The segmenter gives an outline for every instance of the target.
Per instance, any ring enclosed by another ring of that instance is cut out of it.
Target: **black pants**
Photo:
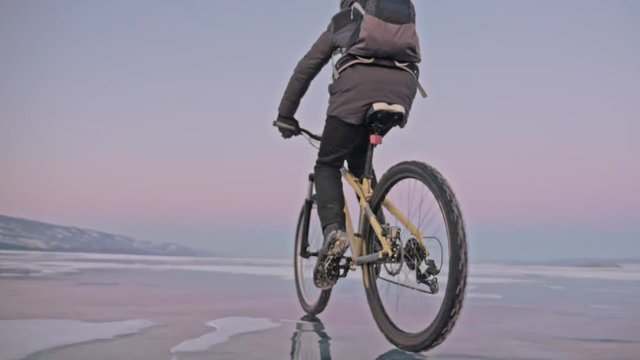
[[[332,224],[337,224],[341,229],[345,230],[344,200],[340,170],[346,160],[350,171],[354,176],[359,177],[363,175],[368,147],[368,132],[365,125],[355,125],[344,122],[338,118],[329,116],[326,121],[322,136],[322,140],[315,167],[315,177],[316,195],[319,216],[323,229]]]

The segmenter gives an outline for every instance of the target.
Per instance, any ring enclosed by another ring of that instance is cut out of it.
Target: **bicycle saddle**
[[[372,104],[366,113],[365,120],[365,124],[369,127],[371,135],[384,136],[392,128],[399,125],[402,125],[405,120],[406,112],[405,108],[403,106],[396,104],[390,104],[382,102],[377,102]]]

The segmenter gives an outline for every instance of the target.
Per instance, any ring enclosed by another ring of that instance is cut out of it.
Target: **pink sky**
[[[253,239],[259,229],[267,238],[290,232],[304,194],[306,174],[312,169],[315,153],[302,139],[283,141],[271,126],[281,93],[296,62],[327,23],[335,8],[323,2],[308,4],[291,0],[278,3],[251,2],[247,25],[230,33],[236,23],[223,15],[242,4],[217,4],[90,2],[71,5],[33,1],[0,3],[0,83],[0,213],[128,234],[144,238],[208,247],[216,244],[218,231]],[[613,255],[640,249],[630,241],[640,236],[636,222],[640,211],[640,155],[637,97],[640,92],[640,5],[634,1],[507,2],[417,3],[424,53],[423,80],[431,95],[428,100],[417,100],[407,129],[390,134],[375,158],[379,173],[398,161],[417,158],[440,168],[456,190],[471,232],[478,241],[496,247],[495,230],[506,229],[502,240],[517,238],[521,227],[558,226],[548,236],[562,236],[567,254],[588,233],[596,237],[616,232],[608,244]],[[298,115],[306,127],[321,130],[330,74],[325,70],[311,88]]]

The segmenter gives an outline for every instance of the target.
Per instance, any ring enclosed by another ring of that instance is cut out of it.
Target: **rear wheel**
[[[466,283],[467,265],[467,249],[464,225],[455,195],[446,181],[437,170],[421,162],[403,162],[394,166],[384,175],[375,189],[371,202],[372,210],[377,213],[382,211],[389,229],[400,230],[394,241],[397,253],[383,263],[371,263],[363,267],[366,294],[374,318],[381,331],[390,342],[402,349],[415,352],[431,349],[441,343],[451,331],[461,310]],[[382,205],[386,198],[423,233],[425,246],[429,253],[427,257],[421,243],[401,221]],[[379,241],[371,229],[367,235],[367,252],[371,253],[380,248]]]
[[[314,269],[317,259],[317,255],[323,243],[323,235],[317,211],[315,196],[310,200],[306,200],[302,208],[299,218],[296,233],[294,260],[294,274],[297,293],[301,306],[306,313],[312,315],[316,315],[320,313],[325,309],[330,297],[331,289],[326,290],[322,290],[314,286],[313,275]]]

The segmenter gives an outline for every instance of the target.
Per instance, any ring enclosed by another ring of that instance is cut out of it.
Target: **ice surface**
[[[640,281],[640,266],[636,264],[623,264],[619,267],[605,268],[574,267],[564,266],[531,266],[515,265],[493,264],[477,264],[471,268],[470,272],[472,277],[479,276],[495,276],[518,277],[541,277],[562,278],[585,279],[607,280],[620,281]]]
[[[274,259],[178,257],[69,253],[30,252],[0,251],[0,276],[38,276],[76,272],[86,270],[137,270],[168,271],[172,270],[210,272],[244,275],[250,275],[274,277],[289,280],[293,279],[293,270],[292,261],[288,259]],[[543,282],[545,278],[561,278],[624,281],[640,281],[640,264],[623,264],[619,267],[605,268],[572,267],[564,266],[533,266],[480,263],[471,263],[469,273],[469,284],[503,284],[533,282]],[[359,270],[346,279],[362,279]]]
[[[238,317],[226,317],[219,319],[210,321],[206,324],[217,329],[217,330],[194,339],[187,340],[177,345],[171,349],[171,353],[188,352],[196,352],[205,351],[215,345],[227,341],[231,336],[250,332],[270,329],[281,325],[264,318]]]
[[[470,276],[469,282],[475,284],[507,284],[516,283],[531,282],[535,282],[534,280],[522,279],[515,278],[499,277],[486,277]]]
[[[57,344],[47,344],[34,329],[30,335],[11,327],[11,334],[6,334],[7,323],[0,324],[0,360],[21,357],[55,360],[115,359],[240,359],[244,360],[289,359],[293,349],[300,350],[298,359],[308,358],[319,359],[330,352],[333,359],[370,359],[405,358],[388,351],[392,347],[373,323],[363,291],[359,271],[349,274],[350,283],[340,281],[319,327],[296,320],[304,313],[297,303],[293,280],[283,280],[282,274],[293,274],[292,259],[281,260],[160,257],[22,252],[0,252],[0,297],[1,319],[28,318],[53,319],[61,318],[122,320],[141,318],[165,324],[162,328],[154,327],[144,333],[114,340],[94,341],[75,338]],[[577,268],[491,264],[470,262],[470,275],[464,310],[452,335],[428,357],[436,359],[595,359],[640,359],[640,317],[636,308],[640,293],[640,282],[632,280],[640,271],[638,266],[622,264],[619,268]],[[49,337],[72,331],[82,336],[90,333],[73,326],[55,325],[44,330]],[[401,318],[407,306],[420,306],[421,295],[409,295],[396,312]],[[430,316],[414,316],[410,309],[406,318],[408,328],[417,327]],[[252,316],[251,320],[236,321],[236,328],[224,322],[227,316]],[[385,299],[391,306],[395,294],[406,294],[391,288]],[[601,281],[600,275],[627,281]],[[248,276],[229,275],[236,270],[244,271]],[[55,275],[59,271],[77,271],[73,274]],[[209,319],[220,319],[210,323],[211,327],[202,327]],[[33,277],[31,269],[39,271],[41,277]],[[33,353],[48,347],[54,347],[39,353]]]
[[[588,308],[599,309],[605,309],[605,310],[613,308],[611,307],[613,306],[609,305],[593,304],[588,306],[590,307]]]
[[[141,319],[122,321],[94,323],[72,320],[46,319],[31,319],[27,320],[0,320],[0,360],[15,360],[24,358],[29,355],[52,348],[97,340],[108,340],[118,336],[135,334],[155,324],[151,321]]]
[[[103,254],[65,253],[35,252],[20,252],[0,251],[0,274],[6,274],[3,276],[37,276],[70,273],[86,270],[142,270],[165,271],[173,270],[215,272],[233,274],[279,277],[288,280],[293,279],[292,262],[286,259],[286,266],[284,260],[264,259],[213,258],[191,257],[177,257],[134,255]]]

